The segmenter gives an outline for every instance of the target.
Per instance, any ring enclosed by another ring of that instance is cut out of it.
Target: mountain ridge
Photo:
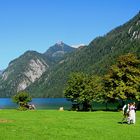
[[[50,48],[50,52],[48,51],[47,53],[47,51],[43,54],[38,54],[37,56],[45,61],[49,67],[33,82],[25,88],[33,97],[64,97],[63,92],[64,87],[70,73],[73,72],[84,72],[88,74],[100,75],[101,76],[105,74],[108,70],[110,66],[114,64],[117,57],[128,53],[133,53],[137,54],[138,58],[140,58],[140,13],[137,14],[137,15],[130,20],[124,24],[112,30],[105,35],[101,37],[98,37],[93,40],[86,46],[82,46],[82,47],[78,49],[74,49],[68,53],[62,53],[62,46],[63,42],[57,43],[54,46],[54,51],[53,49]],[[0,80],[0,96],[9,96],[14,94],[12,93],[11,95],[10,86],[9,89],[8,88],[9,92],[5,94],[5,90],[1,87],[5,85],[8,85],[8,83],[4,84],[3,85],[3,80]],[[58,51],[58,55],[60,52],[60,57],[56,55],[53,55],[55,49],[56,53]],[[58,50],[58,47],[56,47],[56,45],[60,45],[61,50]],[[11,64],[16,61],[12,61],[9,66],[11,65]],[[10,81],[9,79],[9,83],[12,83],[11,79]],[[12,85],[14,89],[16,85]],[[19,79],[21,79],[21,75],[19,76],[20,78]],[[48,56],[45,55],[48,53]],[[22,69],[21,72],[23,73]],[[18,77],[17,80],[18,81]]]
[[[34,84],[36,85],[31,85],[28,90],[32,95],[36,95],[41,92],[43,97],[63,97],[63,90],[69,74],[72,72],[84,72],[90,74],[101,75],[101,76],[107,72],[111,65],[113,65],[118,56],[126,54],[131,52],[132,53],[136,53],[140,58],[140,37],[139,39],[140,31],[140,14],[139,12],[136,16],[126,23],[112,30],[105,35],[101,37],[96,38],[92,41],[87,46],[82,48],[79,50],[75,51],[69,55],[64,59],[63,63],[59,64],[58,64],[53,68],[51,72],[45,72],[43,78],[42,77],[37,81]],[[40,85],[40,89],[38,88],[36,93],[36,88],[34,88],[38,85]],[[48,80],[43,80],[43,79],[47,79]]]
[[[49,68],[57,63],[54,60],[48,59],[48,56],[44,54],[36,52],[36,51],[29,50],[17,58],[11,61],[8,66],[7,69],[5,69],[1,75],[0,80],[0,96],[3,97],[8,97],[15,94],[19,91],[24,90],[31,84],[35,82],[38,78],[40,78],[43,73],[48,70],[49,70]],[[52,52],[55,53],[56,49]],[[65,48],[65,46],[66,44],[63,43]],[[67,53],[67,51],[64,52]],[[61,60],[61,58],[58,59]],[[68,44],[67,46],[69,47]]]

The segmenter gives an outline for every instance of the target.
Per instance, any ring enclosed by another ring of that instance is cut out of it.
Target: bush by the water
[[[13,97],[13,101],[19,105],[19,108],[18,109],[22,111],[29,109],[28,108],[28,103],[31,102],[32,99],[30,95],[28,95],[30,94],[24,91],[21,91],[19,92],[14,96]]]

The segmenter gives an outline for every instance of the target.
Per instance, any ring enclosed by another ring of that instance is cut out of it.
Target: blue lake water
[[[36,109],[53,109],[57,110],[61,107],[63,106],[64,108],[64,110],[68,110],[71,109],[72,104],[71,102],[66,100],[66,98],[33,98],[31,103],[35,105]],[[15,102],[14,104],[11,98],[0,98],[0,109],[14,109],[18,108],[18,106]],[[102,109],[105,110],[106,108],[106,107],[105,103],[101,103],[93,102],[93,109],[102,110]],[[117,104],[115,103],[108,103],[107,107],[110,109],[117,109]]]
[[[65,98],[33,98],[31,103],[34,104],[37,109],[58,109],[62,106],[67,110],[71,108],[71,102],[66,100]],[[14,104],[11,98],[0,98],[0,109],[15,109],[19,106],[15,103]]]

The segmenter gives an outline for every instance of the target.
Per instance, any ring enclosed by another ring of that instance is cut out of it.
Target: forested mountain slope
[[[132,53],[136,53],[140,58],[140,14],[139,12],[136,16],[126,23],[125,24],[114,29],[102,37],[98,37],[92,41],[89,45],[75,51],[74,52],[67,55],[63,58],[63,60],[53,67],[48,71],[47,71],[33,84],[27,89],[33,96],[37,96],[38,98],[38,95],[44,97],[63,97],[63,93],[62,92],[69,74],[72,72],[78,72],[80,71],[85,72],[89,74],[96,74],[101,75],[105,74],[109,67],[114,63],[115,63],[116,57],[130,52]]]

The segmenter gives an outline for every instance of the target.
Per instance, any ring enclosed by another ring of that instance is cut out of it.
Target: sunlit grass
[[[137,121],[135,125],[121,124],[122,115],[121,112],[105,112],[101,111],[89,112],[82,112],[62,111],[62,112],[55,110],[44,110],[28,111],[6,110],[0,110],[0,140],[136,140],[140,139],[140,112],[137,112]]]

